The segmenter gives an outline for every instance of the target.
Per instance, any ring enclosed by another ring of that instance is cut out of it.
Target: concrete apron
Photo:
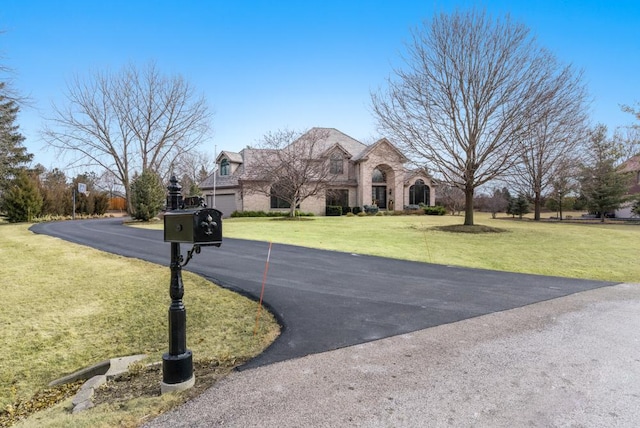
[[[640,284],[620,284],[463,321],[232,374],[196,399],[145,426],[316,427],[354,426],[369,427],[477,427],[548,426],[625,427],[637,426],[640,414]]]

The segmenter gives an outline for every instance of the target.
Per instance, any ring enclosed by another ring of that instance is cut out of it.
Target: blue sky
[[[393,67],[401,65],[399,56],[412,30],[437,13],[477,6],[498,17],[507,13],[530,28],[540,42],[561,60],[585,71],[585,80],[592,97],[591,120],[613,127],[632,123],[632,116],[620,111],[619,105],[640,102],[640,0],[556,0],[502,1],[310,0],[306,1],[130,0],[89,1],[85,0],[3,0],[0,9],[0,49],[3,63],[13,69],[13,86],[22,94],[31,97],[32,106],[23,108],[18,119],[27,147],[46,168],[64,167],[64,161],[45,149],[38,135],[45,117],[50,115],[51,101],[64,105],[66,86],[74,75],[87,76],[99,69],[116,71],[129,62],[142,67],[153,59],[164,74],[181,74],[206,98],[213,112],[213,136],[201,149],[213,155],[214,149],[236,151],[255,143],[267,132],[285,128],[300,130],[315,126],[334,127],[367,144],[380,137],[370,110],[370,93],[384,87]]]

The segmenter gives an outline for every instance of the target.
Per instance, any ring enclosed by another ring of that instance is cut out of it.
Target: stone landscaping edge
[[[136,355],[114,358],[106,360],[51,382],[48,386],[53,386],[73,382],[79,380],[86,379],[86,381],[75,395],[72,401],[73,407],[72,413],[76,413],[93,407],[92,399],[94,394],[95,389],[117,376],[127,372],[131,364],[147,357],[144,353]]]

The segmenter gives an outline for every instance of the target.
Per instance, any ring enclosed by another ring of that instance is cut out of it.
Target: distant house
[[[628,193],[629,196],[637,195],[640,194],[640,154],[632,157],[619,166],[618,171],[622,173],[627,173],[631,175],[631,179],[632,181]],[[630,218],[634,216],[631,211],[633,203],[629,202],[622,205],[615,213],[616,218]]]
[[[323,138],[318,143],[322,156],[330,160],[329,166],[332,170],[331,180],[328,184],[328,190],[322,194],[308,198],[301,203],[300,210],[324,216],[327,206],[332,205],[363,209],[365,205],[376,204],[380,210],[402,210],[405,206],[421,204],[434,205],[435,201],[434,182],[424,169],[410,170],[404,167],[408,162],[407,157],[390,142],[384,138],[370,145],[364,144],[333,128],[314,128],[308,132],[322,131]],[[238,153],[223,151],[216,157],[217,171],[198,185],[204,194],[207,206],[218,208],[226,218],[234,211],[284,211],[289,209],[280,206],[278,198],[247,191],[249,181],[256,178],[251,173],[251,167],[261,155],[260,149],[245,148]]]

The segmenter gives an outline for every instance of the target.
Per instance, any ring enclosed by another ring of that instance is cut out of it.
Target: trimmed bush
[[[233,218],[254,217],[285,217],[289,216],[289,211],[271,211],[267,212],[263,211],[235,211],[229,216]],[[315,215],[312,213],[307,213],[296,211],[296,216],[307,217],[311,217]]]
[[[441,216],[446,214],[446,209],[442,206],[437,205],[435,206],[427,206],[423,208],[425,214],[428,215],[439,215]]]
[[[378,213],[379,209],[377,205],[365,205],[364,208],[365,213],[367,214],[374,215]]]
[[[340,206],[334,206],[328,205],[330,206],[326,206],[326,213],[325,211],[326,216],[341,216],[343,212],[343,208]]]
[[[351,212],[356,215],[357,215],[363,210],[358,206],[356,206],[351,208]]]

